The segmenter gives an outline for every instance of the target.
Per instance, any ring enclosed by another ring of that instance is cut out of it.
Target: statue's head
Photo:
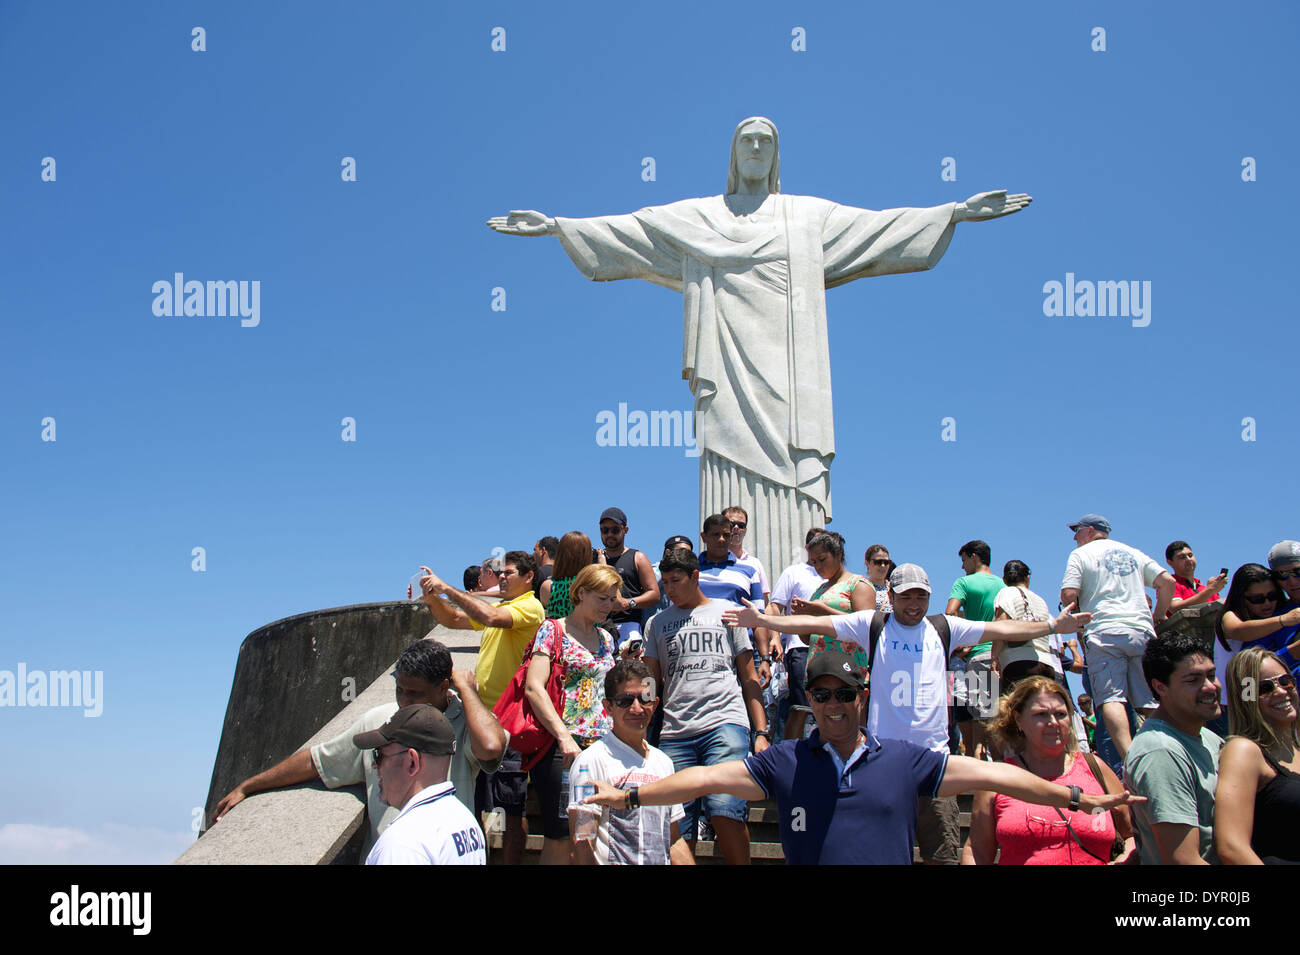
[[[769,193],[780,193],[779,160],[779,135],[774,123],[763,117],[750,117],[740,122],[733,133],[729,169],[725,195],[737,193],[743,172],[746,178],[759,178],[766,175]]]

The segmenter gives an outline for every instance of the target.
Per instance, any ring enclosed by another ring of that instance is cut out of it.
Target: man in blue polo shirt
[[[722,513],[708,516],[703,524],[702,537],[705,547],[698,557],[699,587],[705,597],[711,600],[724,601],[739,608],[748,600],[763,612],[765,601],[761,578],[757,569],[752,565],[739,562],[730,550],[731,522]],[[770,680],[773,634],[767,628],[759,627],[750,631],[754,650],[754,664],[760,687],[765,687]]]
[[[742,760],[687,769],[654,783],[624,792],[601,780],[589,801],[616,808],[672,804],[710,793],[725,793],[748,800],[775,798],[781,818],[781,840],[787,864],[911,864],[918,796],[946,797],[977,789],[994,791],[1030,803],[1099,812],[1135,800],[1129,793],[1091,797],[1076,787],[1062,787],[1008,763],[989,763],[930,749],[904,740],[878,739],[857,724],[864,683],[850,656],[829,650],[813,659],[808,666],[809,698],[819,729],[806,740],[789,740]]]

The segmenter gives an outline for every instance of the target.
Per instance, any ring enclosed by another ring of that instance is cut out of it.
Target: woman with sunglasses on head
[[[1214,659],[1223,695],[1220,701],[1226,712],[1229,700],[1226,670],[1233,655],[1242,649],[1257,646],[1276,653],[1287,648],[1292,654],[1300,649],[1300,645],[1288,645],[1288,638],[1294,639],[1294,626],[1300,623],[1300,609],[1283,612],[1287,596],[1271,571],[1259,563],[1247,563],[1235,572],[1228,592],[1224,600],[1224,610],[1215,626]],[[1226,736],[1227,727],[1222,714],[1217,726],[1209,724],[1211,730]]]
[[[610,730],[611,722],[603,707],[604,677],[616,662],[613,637],[598,624],[608,616],[621,592],[622,578],[613,566],[590,563],[575,574],[569,589],[573,610],[561,622],[549,617],[539,626],[531,651],[525,693],[539,723],[555,737],[556,743],[530,771],[530,779],[536,790],[545,828],[541,864],[568,864],[569,857],[568,794],[562,790],[563,773],[583,750]],[[564,673],[560,687],[561,708],[558,712],[547,689],[556,666]]]
[[[1215,847],[1221,864],[1300,864],[1300,733],[1297,729],[1298,701],[1295,680],[1277,655],[1256,646],[1236,653],[1228,667],[1230,736],[1220,754],[1214,816]]]
[[[1044,864],[1048,865],[1109,864],[1118,831],[1123,848],[1115,864],[1134,864],[1138,858],[1127,807],[1118,807],[1107,814],[1091,815],[1084,811],[1057,810],[986,791],[975,792],[971,818],[968,864],[999,865]],[[1111,769],[1091,754],[1079,754],[1075,740],[1069,691],[1050,677],[1035,675],[1023,678],[1011,693],[1000,698],[998,714],[987,727],[995,742],[1012,750],[1015,755],[1004,760],[1062,786],[1077,786],[1084,793],[1095,795],[1123,792],[1123,787]]]

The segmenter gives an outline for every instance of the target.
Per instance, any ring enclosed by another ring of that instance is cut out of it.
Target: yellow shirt
[[[476,676],[479,686],[479,696],[486,707],[492,709],[510,683],[545,616],[544,608],[530,589],[515,599],[502,602],[498,606],[509,610],[513,624],[507,629],[486,626],[470,618],[473,629],[483,631],[476,668]]]

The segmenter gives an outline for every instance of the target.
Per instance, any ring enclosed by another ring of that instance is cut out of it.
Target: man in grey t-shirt
[[[750,726],[755,728],[754,752],[762,752],[771,743],[748,634],[743,628],[727,627],[722,621],[722,612],[733,607],[730,602],[706,598],[699,586],[698,558],[688,550],[676,550],[666,555],[660,564],[661,579],[672,605],[652,618],[646,630],[645,660],[657,684],[663,687],[664,724],[658,748],[673,760],[675,771],[745,758],[750,753]],[[748,805],[743,801],[726,795],[709,795],[686,805],[681,830],[694,851],[697,820],[702,812],[709,816],[720,849],[729,864],[749,864]]]

